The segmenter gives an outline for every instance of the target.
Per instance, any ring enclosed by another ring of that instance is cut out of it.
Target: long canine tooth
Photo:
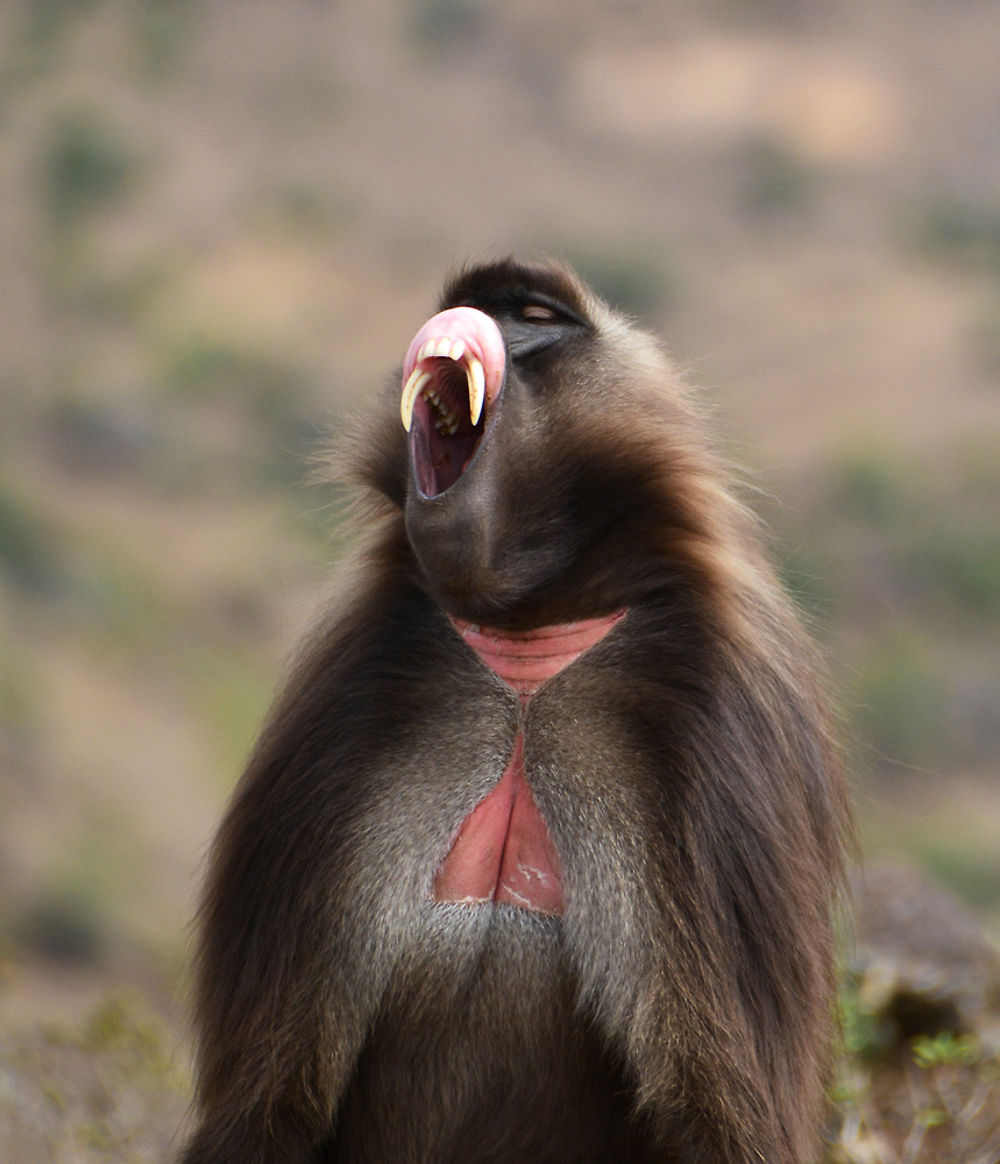
[[[415,403],[426,383],[433,378],[430,372],[422,371],[418,365],[412,372],[405,385],[402,392],[400,407],[402,423],[406,432],[410,431]]]
[[[469,396],[470,419],[473,426],[477,423],[481,415],[485,399],[485,377],[483,365],[480,360],[473,356],[469,356],[466,367]]]

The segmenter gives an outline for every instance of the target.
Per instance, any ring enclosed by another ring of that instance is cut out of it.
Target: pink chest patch
[[[543,683],[557,674],[603,638],[624,615],[625,611],[618,611],[609,616],[540,628],[524,632],[503,632],[475,625],[455,618],[451,620],[457,631],[488,667],[523,697],[531,697]]]
[[[559,858],[533,797],[523,778],[523,740],[519,733],[513,755],[499,783],[473,810],[463,823],[434,880],[433,893],[435,901],[471,904],[489,902],[503,902],[540,912],[561,916],[563,904]]]
[[[433,881],[433,900],[467,905],[494,901],[560,917],[564,910],[560,858],[525,778],[523,735],[518,731],[513,753],[499,783],[473,810],[463,822]],[[456,629],[487,666],[519,693],[525,705],[545,681],[561,671],[606,635],[625,612],[621,611],[605,617],[518,633],[499,632],[453,619]]]

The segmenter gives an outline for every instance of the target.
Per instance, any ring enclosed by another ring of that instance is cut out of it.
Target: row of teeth
[[[464,341],[443,337],[429,340],[418,351],[414,369],[403,388],[401,402],[401,419],[406,432],[410,431],[415,403],[422,395],[430,403],[436,429],[443,435],[453,435],[458,426],[459,418],[455,412],[445,410],[438,395],[427,386],[433,381],[433,374],[420,368],[422,361],[431,358],[448,358],[459,363],[464,362],[468,386],[470,418],[473,425],[477,423],[481,415],[485,398],[485,375],[482,362],[471,353],[467,353]]]
[[[459,422],[459,417],[457,413],[447,409],[436,392],[431,388],[422,389],[421,394],[429,403],[434,425],[438,432],[446,436],[455,435]],[[430,378],[430,373],[425,373],[426,378]]]

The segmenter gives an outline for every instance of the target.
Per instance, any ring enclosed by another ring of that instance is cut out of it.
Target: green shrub
[[[911,838],[910,843],[921,864],[935,880],[947,886],[976,908],[995,913],[1000,906],[1000,853],[990,836],[973,838],[957,835],[942,829]]]
[[[140,75],[152,82],[163,82],[174,73],[193,37],[192,19],[198,7],[197,0],[140,0],[135,6],[134,25]]]
[[[300,483],[308,467],[306,458],[319,438],[307,374],[302,368],[269,351],[195,332],[172,342],[162,353],[156,378],[174,407],[189,413],[176,423],[185,429],[187,443],[184,476],[207,488],[206,475],[225,488]],[[213,426],[201,423],[211,412],[224,421]]]
[[[59,116],[52,125],[42,152],[40,175],[42,201],[54,225],[66,228],[74,225],[82,218],[119,201],[134,182],[138,169],[137,153],[120,130],[102,115],[92,110],[75,109]]]
[[[92,902],[85,896],[68,890],[43,894],[23,910],[12,926],[12,937],[15,945],[49,961],[70,964],[92,964],[100,961],[105,952],[105,935],[99,916]]]
[[[780,215],[784,218],[791,214],[800,214],[809,209],[815,200],[816,188],[816,176],[789,144],[779,139],[755,136],[744,148],[742,159],[742,178],[740,192],[740,201],[745,211],[757,217],[767,217]]]
[[[905,467],[894,453],[874,443],[864,443],[847,452],[834,462],[828,481],[823,507],[832,514],[862,521],[880,528],[896,524],[911,501],[913,481],[907,479]]]
[[[97,0],[32,0],[22,6],[25,16],[25,31],[30,42],[35,45],[48,44],[61,35],[65,26],[74,19],[90,13],[96,6]]]
[[[916,764],[941,755],[945,738],[944,694],[945,684],[939,665],[925,644],[913,635],[898,631],[869,643],[860,662],[856,664],[856,677],[852,701],[858,736],[881,758]]]
[[[604,300],[627,313],[650,322],[675,305],[681,297],[681,283],[673,256],[667,251],[628,239],[601,246],[589,242],[565,244],[557,249]]]
[[[946,1031],[936,1035],[917,1035],[912,1042],[912,1049],[915,1061],[920,1068],[927,1070],[940,1066],[972,1066],[982,1058],[982,1052],[976,1040],[970,1036],[958,1036],[954,1032]]]
[[[409,19],[409,32],[413,41],[422,52],[438,55],[459,50],[477,37],[485,22],[484,8],[480,0],[418,0],[412,9]]]
[[[905,565],[914,583],[935,600],[979,616],[995,617],[1000,615],[1000,526],[994,524],[987,529],[966,523],[959,514],[950,524],[945,521],[907,551]]]
[[[63,573],[55,535],[35,508],[18,493],[0,482],[0,577],[4,577],[26,591],[36,593],[47,593],[57,588]]]
[[[927,258],[952,263],[971,270],[985,270],[1000,274],[1000,204],[976,202],[948,194],[938,194],[926,200],[924,204],[909,214],[905,232],[915,250]]]

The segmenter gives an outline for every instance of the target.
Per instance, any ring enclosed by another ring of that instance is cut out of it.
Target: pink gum
[[[497,396],[503,381],[505,365],[505,353],[503,336],[496,322],[482,311],[468,307],[457,307],[448,309],[433,316],[422,325],[409,345],[404,362],[402,381],[405,385],[417,363],[417,354],[428,340],[447,338],[465,343],[466,351],[482,362],[484,370],[486,404],[491,403]]]

